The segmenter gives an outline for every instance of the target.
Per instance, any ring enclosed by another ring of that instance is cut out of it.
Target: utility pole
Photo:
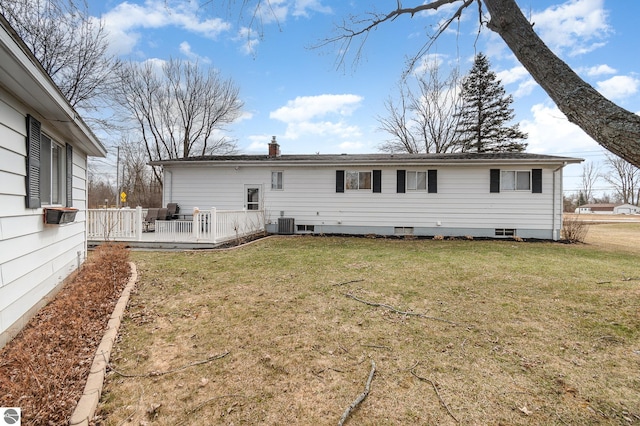
[[[120,162],[120,148],[118,145],[117,150],[117,163],[116,168],[117,166],[116,175],[116,207],[119,208],[120,206],[120,182],[119,178]]]

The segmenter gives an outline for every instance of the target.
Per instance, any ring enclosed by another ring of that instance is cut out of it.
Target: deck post
[[[211,236],[213,243],[217,243],[217,212],[215,207],[211,207]]]
[[[137,241],[141,241],[142,239],[143,222],[142,217],[142,209],[141,205],[136,207],[135,222],[135,228],[134,226]]]
[[[198,206],[193,208],[192,223],[192,235],[195,240],[198,241],[199,237],[199,227],[200,221],[199,214],[199,210]]]

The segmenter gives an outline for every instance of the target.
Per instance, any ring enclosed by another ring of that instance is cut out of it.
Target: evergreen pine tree
[[[505,90],[495,74],[490,68],[490,63],[484,54],[480,53],[476,56],[472,69],[463,81],[461,94],[462,100],[462,106],[456,131],[462,151],[491,152],[520,152],[525,150],[527,144],[519,141],[529,136],[520,130],[518,124],[510,126],[506,125],[514,118],[514,112],[510,106],[513,101],[513,97],[505,94]]]

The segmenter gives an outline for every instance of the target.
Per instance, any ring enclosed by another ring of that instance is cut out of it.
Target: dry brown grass
[[[627,251],[635,253],[640,253],[640,221],[633,223],[598,223],[589,225],[589,230],[584,242],[600,249],[619,251]]]
[[[102,424],[267,424],[336,424],[345,409],[363,390],[374,359],[377,369],[368,396],[346,423],[364,425],[431,424],[628,424],[640,422],[640,330],[638,253],[601,250],[592,244],[517,243],[512,241],[443,241],[305,237],[268,239],[237,250],[225,252],[133,253],[141,277],[112,357],[114,372],[109,373],[100,409]],[[403,315],[382,306],[369,306],[347,295],[425,316]],[[224,357],[162,375],[158,375],[228,351]]]

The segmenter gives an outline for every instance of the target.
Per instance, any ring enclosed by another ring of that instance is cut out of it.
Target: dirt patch
[[[0,351],[0,407],[21,407],[23,424],[61,425],[66,424],[82,394],[92,361],[116,302],[129,277],[128,251],[119,245],[105,245],[96,250],[73,280],[67,283],[51,302],[41,309],[23,330]]]

